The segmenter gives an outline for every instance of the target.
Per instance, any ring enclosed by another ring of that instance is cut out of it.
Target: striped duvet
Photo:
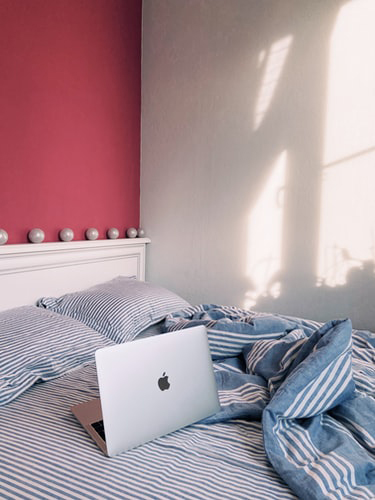
[[[173,330],[203,323],[207,327],[212,354],[218,360],[217,381],[221,398],[222,410],[209,421],[217,422],[236,417],[262,419],[265,452],[273,467],[298,496],[303,499],[375,499],[375,364],[375,333],[353,330],[350,320],[337,320],[321,325],[309,321],[264,314],[257,314],[231,307],[200,305],[169,316],[166,322],[166,330]]]

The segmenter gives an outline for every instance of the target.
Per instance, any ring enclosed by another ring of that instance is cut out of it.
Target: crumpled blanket
[[[274,469],[301,499],[375,499],[375,336],[372,332],[353,330],[349,319],[334,320],[324,324],[302,319],[254,312],[233,307],[210,304],[202,304],[171,314],[165,320],[164,331],[171,331],[203,324],[207,329],[222,411],[204,421],[210,423],[236,418],[262,420],[265,451]]]

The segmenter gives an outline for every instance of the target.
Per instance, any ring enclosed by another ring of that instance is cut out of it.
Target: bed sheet
[[[69,408],[75,404],[98,396],[98,391],[95,367],[91,364],[54,380],[36,385],[16,400],[0,409],[0,499],[164,499],[273,499],[277,500],[297,498],[270,465],[264,451],[261,422],[244,419],[230,420],[213,424],[198,423],[113,458],[104,456],[72,415]]]

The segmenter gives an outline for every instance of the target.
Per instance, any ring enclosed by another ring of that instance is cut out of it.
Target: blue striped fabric
[[[62,316],[56,313],[38,308],[34,306],[25,306],[0,312],[0,405],[4,405],[16,398],[36,382],[50,380],[93,360],[95,351],[100,347],[113,344],[112,342],[93,330],[70,318]]]
[[[305,320],[247,312],[233,308],[205,305],[186,309],[168,316],[166,327],[189,326],[189,314],[193,324],[200,320],[210,326],[209,333],[221,406],[221,410],[212,417],[111,459],[104,456],[70,413],[70,406],[98,395],[95,367],[89,365],[42,384],[35,385],[14,401],[0,408],[0,498],[33,499],[246,499],[265,500],[299,498],[303,500],[342,499],[375,499],[375,396],[375,334],[351,329],[350,320],[340,320],[321,325]]]
[[[170,315],[166,321],[166,330],[202,323],[209,326],[208,335],[214,358],[219,359],[222,352],[242,352],[236,357],[215,363],[217,384],[221,395],[221,411],[205,422],[218,422],[233,418],[262,418],[265,453],[277,472],[301,499],[375,499],[375,402],[374,398],[375,380],[375,333],[353,330],[350,320],[335,320],[322,325],[305,320],[248,312],[247,317],[245,311],[213,305],[201,305]],[[245,337],[243,323],[247,324]],[[228,341],[227,331],[231,331]]]
[[[134,338],[145,329],[165,318],[167,314],[189,306],[186,301],[171,291],[159,286],[146,282],[139,281],[135,279],[120,276],[112,280],[81,291],[64,295],[58,298],[50,297],[41,298],[38,302],[38,307],[43,307],[58,313],[72,317],[80,321],[118,343],[126,342]]]
[[[263,416],[264,436],[269,458],[283,477],[293,477],[294,490],[301,495],[311,490],[315,491],[315,498],[324,499],[360,498],[367,499],[375,499],[375,459],[368,451],[374,444],[374,418],[375,406],[373,398],[365,398],[355,391],[355,385],[352,373],[352,332],[350,320],[338,322],[331,322],[325,325],[305,343],[310,343],[310,354],[298,364],[288,382],[277,392],[265,411]],[[371,415],[371,421],[367,418]]]
[[[243,346],[249,342],[268,339],[279,339],[287,332],[299,328],[310,334],[314,332],[317,324],[296,318],[290,318],[278,316],[272,314],[260,313],[231,306],[226,306],[214,304],[201,304],[188,307],[180,311],[175,311],[167,316],[164,325],[164,331],[173,331],[199,325],[206,326],[211,352],[213,359],[223,359],[233,356],[241,355]]]
[[[0,408],[0,499],[107,499],[141,499],[180,500],[185,499],[284,500],[297,498],[270,466],[264,451],[261,425],[259,421],[240,420],[230,421],[210,425],[201,423],[193,425],[110,459],[103,455],[70,412],[69,406],[98,395],[95,370],[93,366],[88,366],[51,381],[35,386],[9,405]]]

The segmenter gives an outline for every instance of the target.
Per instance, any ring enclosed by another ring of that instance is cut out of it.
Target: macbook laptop
[[[113,456],[198,421],[219,411],[220,407],[205,326],[198,326],[174,332],[159,335],[101,349],[96,352],[96,361],[100,398],[73,406],[71,410],[78,420],[107,456]]]

